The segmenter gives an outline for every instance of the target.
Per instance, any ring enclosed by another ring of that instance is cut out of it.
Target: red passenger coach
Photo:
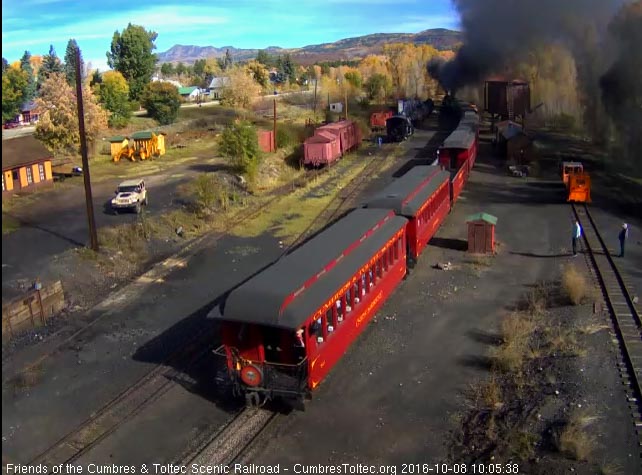
[[[222,321],[223,346],[216,352],[226,357],[228,378],[237,394],[245,394],[248,404],[256,404],[275,397],[299,399],[309,395],[341,357],[406,274],[406,220],[390,210],[372,209],[356,209],[338,222],[233,291],[221,309],[216,309],[209,315]]]
[[[407,230],[407,251],[409,262],[414,263],[450,211],[450,194],[449,189],[450,173],[437,166],[416,166],[375,195],[366,204],[366,208],[374,208],[393,209],[396,213],[409,219]]]
[[[477,141],[475,133],[462,127],[455,130],[443,143],[439,150],[439,163],[449,170],[456,170],[466,163],[474,163],[477,153]]]

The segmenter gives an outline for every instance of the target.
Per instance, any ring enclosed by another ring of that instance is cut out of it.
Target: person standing
[[[625,243],[625,242],[628,237],[628,223],[623,223],[622,228],[619,233],[618,237],[620,245],[620,252],[619,257],[624,257]]]
[[[576,219],[575,219],[573,227],[572,241],[572,245],[573,257],[577,256],[577,245],[582,233],[582,229],[578,220]]]

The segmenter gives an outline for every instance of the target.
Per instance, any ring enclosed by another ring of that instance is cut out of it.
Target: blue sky
[[[109,48],[114,31],[122,31],[129,22],[141,25],[158,33],[156,52],[165,51],[175,44],[222,47],[229,45],[241,48],[264,48],[268,46],[295,47],[334,41],[344,38],[379,32],[416,32],[430,28],[458,28],[458,17],[449,0],[251,0],[222,0],[207,2],[188,0],[107,0],[103,1],[35,0],[2,0],[2,55],[10,62],[18,60],[27,49],[34,55],[45,55],[51,43],[60,57],[64,56],[67,40],[76,38],[86,60],[102,70],[107,68],[105,54]]]

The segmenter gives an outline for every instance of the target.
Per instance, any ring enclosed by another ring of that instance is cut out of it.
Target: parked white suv
[[[128,180],[121,183],[115,192],[116,196],[111,201],[112,210],[117,213],[121,209],[134,209],[136,213],[140,213],[142,205],[147,205],[148,201],[147,190],[145,186],[144,180],[140,179],[135,180]]]

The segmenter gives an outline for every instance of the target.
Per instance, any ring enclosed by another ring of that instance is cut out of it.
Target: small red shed
[[[258,134],[259,146],[262,151],[268,153],[276,151],[275,142],[274,130],[260,130]]]
[[[467,217],[466,222],[468,225],[468,252],[472,253],[481,254],[495,253],[495,228],[497,221],[496,217],[486,213],[480,212]]]

